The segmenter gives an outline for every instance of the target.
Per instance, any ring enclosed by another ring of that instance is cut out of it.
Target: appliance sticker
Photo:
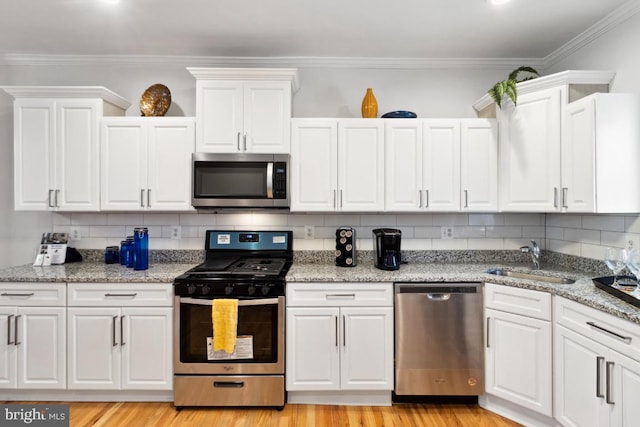
[[[230,234],[219,234],[217,237],[217,244],[222,245],[227,245],[231,243],[231,241]]]
[[[286,239],[284,235],[276,235],[278,236],[273,236],[272,243],[277,244],[282,244],[286,243]]]
[[[243,359],[253,359],[253,336],[247,335],[237,336],[236,345],[233,352],[230,354],[223,350],[215,351],[213,349],[213,337],[206,337],[207,347],[207,360],[220,360]]]

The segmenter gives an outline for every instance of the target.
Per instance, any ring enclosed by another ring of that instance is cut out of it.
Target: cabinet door
[[[337,197],[337,162],[338,156],[337,120],[295,119],[292,122],[291,173],[290,185],[291,189],[291,211],[332,211],[336,209]]]
[[[423,126],[422,151],[422,176],[423,182],[422,189],[424,193],[424,206],[430,211],[460,211],[460,122],[456,120],[426,120]]]
[[[56,102],[56,170],[55,205],[59,210],[72,211],[98,211],[100,206],[99,145],[98,110],[101,102],[94,100],[63,100]]]
[[[105,210],[137,210],[144,209],[147,203],[147,128],[136,118],[121,118],[117,119],[103,119],[101,127],[101,208]]]
[[[609,425],[611,408],[605,401],[605,357],[608,350],[603,346],[556,323],[554,337],[554,418],[564,426],[579,427],[597,427]]]
[[[0,307],[0,389],[17,388],[17,382],[16,378],[17,368],[17,349],[14,343],[14,332],[15,318],[18,310],[14,307]]]
[[[461,181],[460,185],[462,198],[461,205],[463,211],[470,211],[495,212],[498,208],[498,150],[497,125],[495,120],[483,119],[463,120],[461,124],[461,167],[460,171]]]
[[[193,210],[191,203],[192,162],[191,157],[195,147],[194,123],[193,119],[167,119],[163,118],[148,123],[148,183],[147,187],[148,197],[147,209],[156,210]]]
[[[243,82],[237,81],[197,80],[196,85],[196,115],[198,119],[198,125],[196,129],[196,152],[214,152],[218,153],[231,152],[238,152],[242,150],[243,128]]]
[[[341,360],[341,390],[393,390],[394,341],[393,322],[393,309],[384,307],[369,308],[365,307],[342,307],[340,312],[341,316],[341,332],[340,336]]]
[[[562,161],[561,171],[562,175],[562,183],[561,206],[566,212],[593,212],[595,208],[595,152],[594,148],[595,140],[595,100],[591,99],[587,102],[572,103],[565,106],[561,157]]]
[[[330,307],[324,308],[287,308],[286,332],[287,336],[286,367],[286,389],[290,391],[299,390],[340,390],[339,309]]]
[[[385,124],[385,210],[390,211],[420,211],[424,205],[422,189],[422,121],[401,119],[394,120],[390,119]]]
[[[119,389],[121,373],[120,361],[120,309],[103,307],[82,308],[70,307],[68,311],[68,362],[69,370],[68,389]]]
[[[258,153],[289,153],[290,149],[291,96],[291,82],[257,82],[249,81],[244,84],[244,132],[242,140],[242,151]]]
[[[616,352],[612,351],[607,361],[613,363],[610,367],[612,375],[611,381],[613,382],[612,399],[614,408],[613,415],[611,419],[611,426],[629,427],[637,425],[640,418],[640,406],[638,399],[640,396],[640,363]]]
[[[517,107],[507,102],[498,113],[500,128],[500,156],[499,160],[501,176],[500,185],[500,206],[502,211],[552,212],[559,209],[560,173],[560,143],[561,131],[560,127],[561,101],[564,95],[564,88],[554,88],[526,94],[519,97]]]
[[[488,340],[485,354],[486,376],[486,392],[503,398],[514,403],[545,415],[552,416],[552,336],[550,322],[489,309],[486,309],[488,336]]]
[[[120,342],[122,357],[122,389],[172,390],[173,369],[172,364],[172,308],[123,308],[120,320],[123,333]]]
[[[20,307],[16,319],[17,324],[15,340],[18,351],[18,388],[33,389],[66,389],[66,307]]]
[[[53,207],[52,193],[55,188],[55,152],[54,148],[55,132],[55,104],[54,100],[38,99],[19,99],[14,102],[14,198],[16,210],[47,210]]]
[[[348,119],[338,121],[338,209],[344,211],[384,211],[384,129],[382,120],[370,119]]]

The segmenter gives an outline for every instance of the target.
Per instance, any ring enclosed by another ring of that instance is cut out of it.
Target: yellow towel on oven
[[[224,350],[227,354],[232,354],[236,345],[237,331],[238,299],[214,299],[212,306],[213,340],[213,347],[214,351]]]

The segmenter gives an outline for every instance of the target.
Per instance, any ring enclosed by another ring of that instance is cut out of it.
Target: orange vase
[[[361,108],[362,118],[376,118],[378,111],[378,106],[377,101],[373,93],[372,88],[367,88],[366,93],[363,99]]]

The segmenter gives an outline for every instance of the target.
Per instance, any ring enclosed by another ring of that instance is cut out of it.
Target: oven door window
[[[268,303],[257,305],[238,305],[238,315],[237,336],[251,336],[253,344],[253,357],[249,359],[235,359],[245,363],[276,363],[278,359],[278,303]],[[199,305],[180,302],[180,359],[182,363],[229,363],[230,359],[218,360],[209,360],[207,342],[211,341],[213,333],[212,316],[212,310],[211,305]]]
[[[267,198],[267,164],[263,162],[195,162],[194,169],[194,197],[199,198],[248,198],[263,199]]]

